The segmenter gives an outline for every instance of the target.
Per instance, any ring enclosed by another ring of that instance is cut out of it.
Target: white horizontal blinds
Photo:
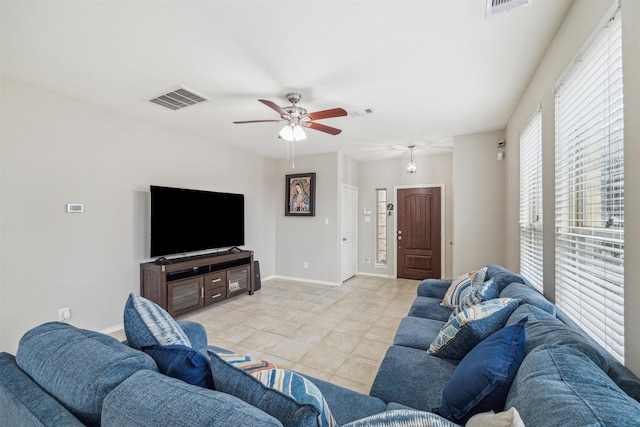
[[[569,72],[556,93],[555,201],[556,219],[556,302],[563,311],[577,322],[597,341],[619,360],[624,361],[624,198],[621,26],[620,14],[618,10],[581,58]]]
[[[520,266],[520,273],[529,280],[532,285],[541,292],[543,291],[543,266],[542,255],[543,251],[542,222],[542,145],[541,122],[541,113],[538,109],[521,133],[520,138]]]

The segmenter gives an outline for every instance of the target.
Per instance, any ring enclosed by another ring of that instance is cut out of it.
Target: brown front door
[[[441,192],[439,187],[432,187],[428,188],[397,189],[397,234],[396,238],[397,248],[397,277],[412,279],[441,278]]]

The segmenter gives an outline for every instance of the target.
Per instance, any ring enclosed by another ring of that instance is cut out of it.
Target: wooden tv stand
[[[166,310],[174,317],[182,315],[187,313],[241,294],[248,293],[252,295],[254,291],[253,279],[254,273],[253,251],[230,250],[213,254],[199,255],[169,260],[169,264],[159,264],[155,262],[148,262],[140,264],[140,275],[141,279],[140,290],[141,296],[154,302]]]

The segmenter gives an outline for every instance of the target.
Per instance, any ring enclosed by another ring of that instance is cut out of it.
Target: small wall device
[[[82,204],[67,204],[66,207],[66,212],[71,213],[83,213],[84,211],[84,205]]]

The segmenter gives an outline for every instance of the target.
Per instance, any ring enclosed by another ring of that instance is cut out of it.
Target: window
[[[543,291],[543,261],[542,256],[543,252],[542,201],[542,147],[541,124],[541,113],[539,108],[521,133],[520,138],[520,265],[520,273],[531,282],[533,286],[541,292]]]
[[[384,188],[376,189],[376,198],[377,202],[376,215],[377,220],[376,227],[377,238],[376,239],[376,264],[387,264],[387,190]]]
[[[556,90],[555,204],[556,208],[555,266],[556,270],[556,304],[620,361],[624,362],[624,178],[623,151],[623,106],[621,40],[621,18],[618,10],[598,32],[574,65],[565,75]]]

